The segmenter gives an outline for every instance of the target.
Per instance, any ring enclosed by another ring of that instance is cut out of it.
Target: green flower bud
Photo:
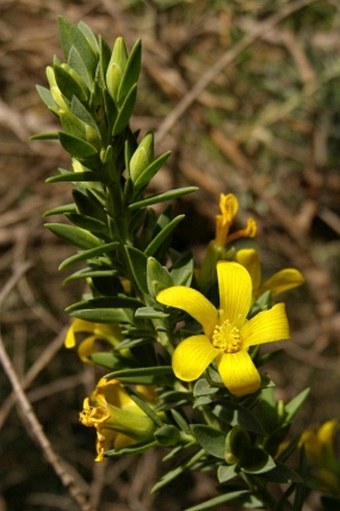
[[[56,82],[54,70],[52,66],[47,66],[46,70],[46,74],[47,78],[50,88],[51,94],[57,106],[61,109],[68,110],[68,105]]]
[[[229,464],[233,464],[238,462],[244,455],[250,446],[250,440],[248,432],[238,425],[232,428],[229,432],[226,437],[225,450],[225,459]]]
[[[152,133],[148,133],[142,140],[133,155],[131,159],[129,164],[129,168],[130,176],[134,183],[140,175],[148,166],[152,162],[154,155],[154,138]]]
[[[118,37],[115,42],[112,53],[111,58],[108,65],[106,75],[106,83],[109,93],[116,102],[118,91],[121,81],[128,57],[127,51],[123,37]]]

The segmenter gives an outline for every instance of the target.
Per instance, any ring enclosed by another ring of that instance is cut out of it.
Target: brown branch
[[[157,141],[161,141],[179,119],[188,109],[209,84],[215,79],[217,75],[234,61],[241,53],[255,42],[260,39],[271,30],[279,23],[295,12],[315,2],[317,0],[297,0],[284,6],[267,20],[257,26],[255,30],[246,34],[235,46],[225,52],[221,57],[197,82],[191,90],[187,93],[159,127],[155,135]]]

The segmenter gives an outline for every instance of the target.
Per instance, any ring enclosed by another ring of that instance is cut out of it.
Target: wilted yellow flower
[[[220,196],[219,205],[221,213],[216,215],[216,230],[214,243],[221,246],[224,246],[230,242],[242,237],[255,237],[257,229],[255,220],[251,217],[248,219],[246,227],[230,234],[231,227],[238,211],[239,205],[237,198],[234,194],[221,194]]]
[[[90,355],[98,351],[96,348],[96,341],[104,341],[113,346],[122,340],[122,337],[120,329],[118,325],[114,325],[99,323],[95,323],[76,318],[68,329],[64,342],[65,348],[73,348],[77,345],[76,334],[81,333],[90,334],[81,341],[78,348],[78,355],[82,361],[89,364],[93,364]]]
[[[261,265],[258,253],[255,249],[251,248],[249,249],[241,249],[236,254],[236,260],[247,269],[252,279],[253,287],[253,294],[255,298],[257,298],[267,291],[271,292],[272,297],[275,297],[283,292],[301,285],[304,283],[304,278],[300,271],[294,268],[286,268],[279,271],[262,283],[262,276]]]
[[[80,420],[83,425],[96,428],[97,436],[96,446],[97,452],[96,461],[102,461],[104,457],[104,452],[111,448],[117,449],[125,447],[134,443],[151,439],[155,428],[154,423],[127,393],[121,383],[115,379],[109,380],[102,378],[98,383],[96,388],[90,397],[84,400],[83,409],[80,415]],[[140,385],[136,387],[136,391],[145,398],[146,402],[151,405],[155,404],[156,396],[153,388]]]
[[[238,396],[254,392],[260,387],[260,375],[247,350],[252,346],[289,338],[289,329],[284,303],[277,304],[269,310],[261,312],[249,320],[246,319],[252,303],[252,282],[248,271],[240,264],[233,262],[222,261],[217,264],[217,273],[219,290],[220,304],[218,309],[202,294],[197,290],[183,286],[174,286],[161,291],[157,296],[157,300],[164,305],[175,307],[184,310],[202,325],[204,333],[186,338],[178,345],[173,354],[172,365],[175,375],[180,379],[186,381],[192,381],[199,378],[207,368],[211,362],[216,361],[218,371],[225,385],[230,392]]]

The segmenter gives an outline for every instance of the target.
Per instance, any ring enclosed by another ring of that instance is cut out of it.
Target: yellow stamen
[[[222,350],[226,353],[235,353],[239,351],[241,347],[241,342],[240,333],[239,329],[231,324],[229,320],[225,320],[221,325],[217,325],[214,330],[212,337],[212,343],[214,347]]]

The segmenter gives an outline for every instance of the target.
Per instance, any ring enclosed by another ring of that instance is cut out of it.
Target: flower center
[[[239,351],[241,347],[241,342],[240,333],[239,329],[231,324],[229,320],[225,320],[221,325],[217,325],[214,330],[212,337],[212,343],[214,347],[222,350],[227,353],[235,353]]]

